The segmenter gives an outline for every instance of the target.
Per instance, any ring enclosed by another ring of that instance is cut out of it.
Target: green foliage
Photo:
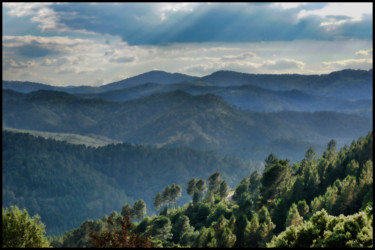
[[[183,238],[185,238],[183,245],[186,245],[188,242],[187,238],[192,237],[190,236],[194,231],[194,226],[193,228],[190,224],[190,221],[188,217],[184,215],[180,215],[174,224],[172,228],[173,240],[176,244],[177,243]]]
[[[306,151],[305,155],[305,159],[308,161],[310,161],[315,160],[315,159],[317,155],[315,149],[310,146],[310,148]]]
[[[368,219],[365,213],[362,212],[347,216],[340,215],[339,217],[328,215],[326,211],[323,209],[312,216],[310,220],[305,222],[301,225],[288,227],[285,231],[280,234],[267,244],[267,247],[285,247],[308,248],[315,247],[319,248],[324,247],[330,248],[335,247],[343,248],[348,247],[373,247],[372,228],[372,219]]]
[[[41,248],[50,247],[50,243],[45,236],[45,226],[40,220],[39,216],[30,217],[25,208],[22,212],[17,206],[12,206],[6,209],[2,208],[2,248]]]
[[[152,221],[152,226],[151,224],[150,230],[152,237],[156,239],[161,240],[162,242],[167,240],[172,239],[173,234],[171,233],[172,227],[171,222],[169,218],[165,216],[160,216],[158,217]]]
[[[133,207],[130,213],[132,219],[133,218],[137,218],[135,219],[143,218],[143,217],[146,213],[146,203],[142,200],[141,199],[134,202]]]
[[[202,197],[203,193],[207,188],[206,185],[206,181],[202,179],[198,179],[194,178],[187,183],[187,192],[188,194],[193,196],[193,203],[197,203]]]
[[[163,205],[163,197],[161,192],[159,192],[155,195],[153,204],[156,210],[159,210]]]
[[[189,201],[189,197],[181,189],[181,198],[177,186],[183,185],[195,176],[208,176],[217,168],[222,170],[223,175],[228,176],[228,184],[235,183],[252,169],[249,164],[238,159],[227,156],[222,156],[213,152],[202,152],[186,148],[155,148],[144,146],[125,144],[110,145],[97,148],[74,145],[50,139],[38,138],[25,134],[3,131],[3,206],[16,205],[20,207],[24,207],[32,214],[37,214],[41,215],[46,226],[47,235],[56,235],[78,226],[87,218],[97,219],[114,210],[120,210],[125,203],[133,204],[138,199],[144,200],[147,205],[148,213],[151,215],[153,199],[157,190],[161,190],[169,184],[171,179],[177,180],[175,198],[170,202],[177,205],[177,200],[183,204]]]
[[[297,205],[294,203],[293,203],[288,212],[287,219],[286,217],[285,227],[288,227],[293,225],[297,225],[303,222],[303,217],[301,217],[298,211]]]
[[[276,199],[280,193],[282,187],[282,183],[286,180],[287,169],[289,166],[289,160],[284,160],[270,159],[271,155],[266,161],[266,167],[263,173],[261,181],[261,196],[262,194],[264,204],[268,204],[266,203]]]
[[[300,200],[297,205],[297,208],[300,215],[301,216],[304,218],[306,218],[306,217],[309,212],[309,207],[305,200]]]
[[[221,173],[217,172],[213,173],[208,179],[208,181],[209,185],[208,190],[213,192],[214,193],[218,193],[220,189],[220,185],[222,181],[221,177]]]

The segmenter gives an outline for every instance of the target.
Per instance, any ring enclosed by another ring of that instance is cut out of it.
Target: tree
[[[266,204],[269,202],[272,202],[272,200],[276,199],[280,192],[282,187],[281,183],[285,181],[284,177],[287,172],[287,169],[289,165],[289,160],[278,160],[272,165],[268,165],[268,167],[264,170],[261,181],[261,194],[263,198],[263,203]]]
[[[201,179],[200,178],[196,184],[196,191],[199,195],[200,199],[202,196],[203,192],[207,189],[206,182],[205,180]]]
[[[176,243],[178,243],[184,234],[190,234],[194,232],[194,229],[191,225],[190,227],[190,222],[189,218],[185,215],[180,215],[174,224],[172,228],[173,237],[173,241]]]
[[[224,180],[223,179],[220,185],[219,192],[221,198],[224,198],[228,195],[229,189],[227,182]]]
[[[205,180],[193,178],[187,184],[187,193],[191,196],[193,197],[193,203],[195,203],[201,199],[203,192],[207,189]]]
[[[176,208],[177,206],[177,202],[182,193],[182,189],[180,185],[172,184],[170,192],[171,192],[170,195],[171,202],[175,203]]]
[[[44,224],[40,221],[40,217],[36,215],[31,218],[25,208],[22,212],[17,206],[11,206],[10,209],[6,208],[7,209],[2,208],[2,230],[3,248],[41,248],[50,247],[50,244],[45,236],[45,228]]]
[[[276,226],[272,221],[268,210],[266,206],[263,206],[260,210],[258,214],[259,216],[259,223],[258,236],[259,234],[258,245],[260,247],[264,247],[266,246],[266,242],[269,242],[272,238],[274,234],[273,235],[273,230],[274,230]]]
[[[107,222],[109,230],[100,232],[94,230],[87,225],[87,228],[90,232],[90,236],[93,248],[151,248],[150,236],[145,237],[140,234],[137,234],[131,231],[134,227],[130,220],[130,214],[126,209],[124,215],[118,221],[114,221],[110,216]],[[118,227],[118,223],[120,227],[120,233],[117,229]]]
[[[261,174],[257,171],[253,171],[250,176],[250,179],[249,190],[251,194],[255,193],[261,182],[261,178],[262,178]]]
[[[196,184],[198,180],[195,178],[191,179],[187,184],[187,191],[188,195],[193,196],[193,195],[196,190]]]
[[[158,210],[164,205],[163,198],[162,194],[159,192],[155,195],[153,204],[156,210]]]
[[[168,206],[170,206],[171,200],[171,188],[168,184],[163,190],[162,196],[163,198],[164,203],[168,204]]]
[[[234,247],[239,248],[243,248],[245,244],[245,230],[249,223],[246,216],[243,214],[241,214],[238,219],[235,223],[235,227],[234,232],[236,236],[236,241]]]
[[[273,165],[274,164],[278,161],[278,159],[275,155],[271,153],[265,160],[265,168],[266,168]]]
[[[297,208],[300,215],[301,216],[304,218],[306,218],[306,214],[307,215],[309,211],[309,207],[305,200],[300,200],[297,205]]]
[[[306,160],[309,161],[315,160],[315,159],[317,155],[315,149],[310,146],[308,150],[306,151],[305,156],[304,154]]]
[[[303,222],[303,217],[301,217],[298,211],[297,205],[294,203],[293,203],[288,212],[287,218],[285,224],[285,226],[286,228],[292,225],[297,225]]]
[[[125,216],[125,214],[130,213],[131,209],[132,210],[131,206],[127,203],[122,207],[121,214],[123,216]]]
[[[133,205],[133,209],[131,210],[131,214],[132,218],[134,218],[138,219],[143,218],[143,217],[146,213],[146,203],[141,199],[139,200],[137,200]]]
[[[335,152],[336,150],[336,145],[337,145],[336,141],[332,139],[333,140],[330,140],[327,146],[327,150],[330,151],[331,151]]]
[[[169,218],[165,216],[159,216],[152,222],[152,226],[150,230],[152,232],[152,236],[156,239],[158,239],[162,241],[166,241],[167,240],[172,239],[173,234],[171,232],[172,227],[171,222]]]
[[[213,192],[215,194],[219,192],[220,186],[222,180],[221,177],[221,173],[217,172],[213,173],[208,179],[209,186],[208,190]]]

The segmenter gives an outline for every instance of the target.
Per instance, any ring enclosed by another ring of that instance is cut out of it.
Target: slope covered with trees
[[[246,160],[260,161],[264,159],[271,150],[281,156],[288,157],[293,161],[300,160],[303,156],[303,149],[299,145],[314,146],[320,154],[323,150],[320,146],[327,143],[332,138],[336,140],[340,146],[350,143],[354,139],[365,135],[372,127],[371,120],[363,117],[332,112],[274,112],[270,113],[247,111],[237,109],[218,96],[210,94],[194,96],[182,91],[177,91],[149,96],[126,102],[115,102],[98,99],[89,99],[79,98],[62,92],[44,91],[33,92],[29,94],[21,94],[7,89],[3,94],[3,125],[13,128],[84,135],[93,134],[105,136],[117,140],[134,143],[168,147],[187,146],[202,150],[214,150],[221,153],[236,155]],[[280,141],[289,142],[289,148],[279,143]]]
[[[3,206],[17,205],[21,208],[25,207],[31,215],[39,214],[46,224],[48,234],[57,234],[77,226],[86,218],[97,218],[109,213],[115,209],[119,209],[126,203],[132,204],[137,199],[142,199],[151,205],[155,190],[161,190],[173,180],[178,184],[182,185],[190,178],[197,176],[204,176],[214,171],[220,171],[225,175],[230,185],[234,185],[237,181],[256,169],[261,170],[262,166],[227,156],[221,156],[214,152],[204,152],[186,148],[160,149],[140,145],[120,144],[94,148],[33,136],[29,134],[3,131]],[[184,192],[180,202],[187,202],[189,196]],[[149,205],[147,209],[150,214],[154,209]]]
[[[271,153],[265,160],[266,168],[262,174],[256,171],[242,180],[234,189],[234,195],[230,200],[220,188],[225,179],[217,171],[201,180],[192,179],[186,183],[186,191],[190,194],[196,192],[200,195],[193,195],[191,202],[181,207],[159,207],[160,211],[159,215],[145,217],[136,223],[131,231],[138,233],[143,237],[150,237],[151,245],[155,247],[314,247],[373,247],[373,214],[372,210],[373,192],[373,136],[371,131],[365,138],[361,137],[350,145],[337,150],[335,140],[330,141],[324,153],[319,158],[313,148],[307,149],[304,160],[292,164],[286,159],[280,159]],[[82,237],[95,231],[98,235],[106,233],[108,221],[119,221],[123,215],[112,213],[110,217],[95,221],[86,221],[79,227],[53,239],[52,246],[77,246],[84,244],[91,245],[92,241],[89,236],[85,242]],[[89,224],[97,227],[89,229],[85,226]],[[202,188],[195,189],[199,180]],[[80,234],[80,241],[76,240]]]

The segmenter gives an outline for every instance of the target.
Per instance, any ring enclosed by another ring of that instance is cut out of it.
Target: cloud
[[[78,39],[71,39],[67,37],[54,37],[32,36],[28,35],[26,36],[3,36],[3,47],[14,52],[19,54],[25,57],[43,57],[48,56],[53,54],[68,53],[72,52],[80,46],[84,47],[94,43],[90,40]]]
[[[29,5],[26,3],[21,5],[7,4],[9,15],[24,16],[28,15],[32,16],[31,21],[37,23],[42,32],[52,31],[57,32],[79,32],[89,34],[107,34],[120,37],[130,45],[167,45],[173,43],[212,42],[247,42],[270,41],[289,41],[301,39],[326,40],[359,38],[372,39],[372,5],[361,3],[274,3],[255,4],[251,3],[114,3],[102,3],[90,4],[86,3],[42,4]]]
[[[238,55],[234,55],[234,56],[232,55],[224,56],[220,59],[223,61],[227,61],[240,60],[245,60],[254,59],[256,58],[256,54],[252,52],[248,52]]]
[[[109,60],[110,62],[121,63],[128,63],[133,62],[135,61],[135,57],[131,56],[122,56],[124,57],[112,58]]]
[[[372,49],[364,50],[360,50],[355,53],[355,55],[360,56],[368,56],[372,55],[373,49],[371,48]]]
[[[197,74],[202,75],[209,74],[219,70],[230,70],[242,72],[253,73],[286,73],[299,71],[304,69],[306,63],[293,59],[286,58],[282,58],[274,60],[267,60],[259,58],[255,61],[243,60],[231,61],[212,58],[204,63],[193,64],[182,68],[181,72]]]
[[[297,60],[285,58],[281,58],[283,59],[273,60],[269,60],[265,62],[262,66],[263,69],[280,70],[289,70],[302,69],[305,67],[305,63]]]
[[[3,61],[3,70],[12,69],[23,69],[35,67],[37,65],[34,60],[23,62],[17,62],[12,59],[6,59],[4,60]]]
[[[350,59],[335,61],[326,62],[322,62],[322,68],[327,68],[332,70],[339,69],[347,68],[354,69],[372,69],[373,60],[370,58],[368,59]]]

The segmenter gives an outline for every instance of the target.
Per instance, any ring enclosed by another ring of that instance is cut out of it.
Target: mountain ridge
[[[325,144],[332,138],[337,139],[339,144],[348,143],[354,138],[367,133],[371,126],[371,120],[360,116],[331,112],[260,112],[240,110],[231,105],[221,97],[212,94],[208,94],[195,96],[180,90],[148,96],[125,102],[116,102],[99,99],[89,99],[63,94],[52,96],[46,95],[42,98],[30,98],[34,93],[14,95],[12,91],[4,90],[3,95],[3,124],[9,127],[23,129],[39,130],[48,132],[71,133],[83,135],[92,134],[98,134],[117,140],[129,142],[168,147],[177,146],[187,146],[202,150],[215,150],[221,153],[234,154],[245,159],[263,160],[265,155],[253,155],[252,150],[258,145],[263,147],[274,140],[293,138],[299,141],[307,141],[312,144]],[[295,160],[301,157],[302,152],[297,150],[295,155],[290,158]],[[321,126],[326,126],[324,135],[320,130]],[[282,152],[282,147],[275,152]],[[327,126],[324,121],[330,121]]]

